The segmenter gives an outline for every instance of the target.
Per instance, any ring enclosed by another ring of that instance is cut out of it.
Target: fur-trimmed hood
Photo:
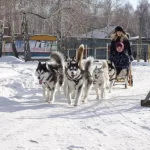
[[[124,40],[128,40],[128,36],[127,35],[122,33],[121,38],[120,36],[120,41],[123,42]],[[111,40],[116,40],[118,37],[116,33],[115,33],[111,35]]]

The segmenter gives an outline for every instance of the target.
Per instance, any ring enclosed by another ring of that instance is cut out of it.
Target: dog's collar
[[[103,81],[101,80],[93,80],[93,84],[98,84],[100,87],[102,85]]]
[[[47,82],[52,76],[52,74],[50,74],[46,80]]]
[[[78,84],[80,79],[82,78],[82,74],[80,72],[80,75],[75,78],[74,79],[69,76],[66,70],[66,75],[68,79],[68,80],[73,81],[74,81],[76,85]]]

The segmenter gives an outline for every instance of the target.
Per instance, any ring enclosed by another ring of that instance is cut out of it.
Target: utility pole
[[[142,41],[142,17],[140,14],[139,19],[139,37],[137,49],[137,62],[139,62],[141,57]]]
[[[142,54],[142,16],[140,16],[140,25],[139,29],[140,27],[139,34],[140,32],[139,37],[139,42],[140,48],[139,51],[140,49],[139,54],[139,58],[141,58]]]

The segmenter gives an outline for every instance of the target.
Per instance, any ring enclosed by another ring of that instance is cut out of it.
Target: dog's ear
[[[109,60],[107,60],[107,63],[110,64],[112,62]]]
[[[47,63],[43,64],[46,66],[47,70],[50,70],[50,65]]]
[[[47,67],[47,63],[43,63],[42,65],[46,67]]]
[[[112,62],[111,62],[113,67],[115,68],[115,64]]]
[[[70,64],[70,59],[67,63],[67,68]]]

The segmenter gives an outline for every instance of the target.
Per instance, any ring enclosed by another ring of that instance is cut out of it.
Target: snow
[[[0,60],[0,68],[1,72],[0,79],[0,150],[150,150],[150,108],[145,108],[140,106],[140,101],[146,97],[146,95],[150,89],[150,68],[146,62],[144,67],[144,65],[140,63],[134,62],[132,68],[134,80],[134,86],[124,90],[124,85],[115,85],[112,94],[108,93],[107,98],[102,100],[95,100],[96,96],[93,87],[90,93],[88,103],[77,106],[79,107],[74,107],[67,104],[67,101],[62,92],[61,94],[57,93],[56,96],[56,100],[54,104],[46,104],[42,95],[42,89],[38,82],[37,78],[35,76],[35,70],[38,62],[24,62],[21,60],[11,57],[2,57]]]
[[[19,63],[25,63],[24,60],[19,59],[13,56],[4,56],[0,58],[0,63],[3,63],[1,62],[6,63],[10,63],[19,64],[17,63],[21,64]]]

